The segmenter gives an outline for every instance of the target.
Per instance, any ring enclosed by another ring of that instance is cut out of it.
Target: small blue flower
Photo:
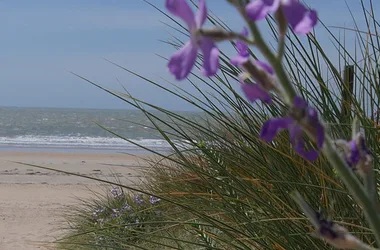
[[[135,195],[134,199],[133,199],[136,204],[141,205],[145,202],[144,201],[141,196],[142,195]]]
[[[95,218],[96,217],[100,214],[104,212],[106,210],[103,208],[99,208],[95,210],[92,214]]]
[[[123,196],[123,192],[122,191],[119,187],[115,186],[113,186],[111,190],[112,191],[110,191],[114,198],[119,198]]]
[[[114,208],[113,207],[111,217],[114,218],[119,216],[120,215],[120,211],[118,209]]]
[[[122,207],[121,211],[132,211],[133,209],[130,205],[126,204]]]
[[[161,199],[153,196],[150,196],[149,200],[152,205],[154,205],[158,203],[158,201],[159,203]]]

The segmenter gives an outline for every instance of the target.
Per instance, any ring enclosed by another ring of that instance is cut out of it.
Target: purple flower
[[[141,196],[142,195],[135,195],[134,199],[133,199],[136,204],[141,205],[145,202],[144,201]]]
[[[203,54],[204,58],[202,74],[206,76],[211,76],[215,74],[219,67],[219,51],[212,39],[199,35],[198,31],[207,19],[207,10],[205,0],[200,0],[199,5],[199,10],[196,17],[186,0],[166,0],[166,7],[170,13],[182,19],[187,25],[190,32],[190,40],[179,50],[171,57],[168,64],[169,70],[176,78],[177,80],[181,80],[187,77],[194,65],[197,57],[198,49],[200,48]]]
[[[100,214],[104,212],[106,210],[103,208],[99,208],[95,210],[92,214],[95,218],[96,217]]]
[[[122,207],[121,211],[130,211],[134,209],[128,204],[125,204],[123,208]]]
[[[272,101],[272,99],[268,92],[270,90],[274,87],[272,86],[265,86],[261,83],[260,82],[254,83],[245,83],[241,80],[241,87],[245,95],[250,102],[253,102],[259,99],[266,103],[270,104]],[[259,61],[255,61],[254,63],[262,70],[271,75],[275,74],[271,66],[263,62]]]
[[[323,217],[323,216],[320,212],[316,212],[316,217],[318,224],[318,231],[319,235],[325,238],[333,240],[338,238],[339,234],[334,230],[334,222]]]
[[[346,157],[345,156],[346,162],[350,165],[348,166],[353,167],[360,162],[361,155],[355,140],[353,140],[348,143],[349,145],[350,151]]]
[[[161,199],[153,196],[150,196],[149,200],[152,205],[154,205],[158,203],[158,201],[159,203]]]
[[[305,100],[297,96],[294,101],[293,108],[294,115],[280,118],[271,119],[265,122],[260,133],[260,138],[265,141],[268,142],[272,141],[277,134],[284,129],[288,129],[290,134],[290,140],[297,153],[309,161],[313,161],[317,159],[319,153],[315,150],[305,151],[305,144],[303,138],[302,139],[303,131],[300,123],[301,121],[304,126],[308,126],[308,128],[313,128],[314,132],[314,136],[316,139],[316,145],[318,149],[321,149],[324,141],[324,129],[318,118],[317,111],[313,108],[309,107]]]
[[[310,32],[316,24],[318,20],[317,14],[315,10],[311,10],[307,8],[297,0],[255,0],[246,6],[246,12],[248,17],[255,21],[263,19],[269,14],[277,12],[281,4],[285,17],[290,25],[293,29],[295,33],[302,34],[306,34]]]
[[[120,212],[118,209],[114,208],[113,207],[111,217],[114,218],[118,217]]]
[[[350,167],[354,170],[365,171],[367,166],[372,163],[372,154],[370,150],[368,148],[365,143],[365,139],[363,135],[359,133],[357,136],[350,141],[349,142],[345,142],[345,160]]]
[[[123,194],[122,190],[118,187],[117,186],[113,186],[111,190],[112,191],[110,191],[114,198],[120,198]]]
[[[230,60],[231,64],[235,65],[236,66],[241,66],[249,60],[250,52],[249,54],[249,49],[247,45],[244,41],[238,40],[236,42],[236,48],[238,52],[238,55],[234,57]],[[247,37],[248,36],[248,32],[247,28],[244,27],[242,32],[241,34],[245,37]]]

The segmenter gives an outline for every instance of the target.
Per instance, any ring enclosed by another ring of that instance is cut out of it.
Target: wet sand
[[[92,153],[65,153],[9,152],[0,152],[0,250],[12,250],[55,249],[53,244],[49,243],[53,241],[63,233],[62,227],[63,223],[62,211],[66,210],[73,204],[78,203],[78,198],[86,198],[92,194],[89,190],[100,191],[102,188],[99,182],[75,176],[13,163],[11,161],[20,162],[44,166],[97,178],[113,181],[117,178],[124,184],[135,185],[141,177],[136,170],[145,165],[144,161],[133,156],[122,154]]]

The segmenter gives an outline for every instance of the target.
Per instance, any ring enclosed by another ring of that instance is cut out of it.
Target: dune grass
[[[106,91],[143,112],[151,122],[151,129],[157,132],[171,144],[173,153],[168,155],[155,152],[156,158],[148,162],[153,166],[144,172],[143,184],[136,190],[114,182],[124,190],[119,198],[107,193],[82,202],[68,217],[72,230],[60,243],[60,248],[86,249],[333,249],[324,242],[311,236],[313,229],[289,194],[297,189],[314,209],[321,208],[336,221],[369,245],[373,245],[375,240],[360,208],[348,193],[347,189],[326,159],[321,157],[314,163],[306,161],[294,153],[288,141],[288,135],[285,131],[270,145],[258,139],[259,129],[269,116],[281,114],[285,106],[279,99],[271,106],[252,105],[236,92],[239,69],[229,63],[228,55],[221,54],[223,63],[217,77],[209,79],[202,78],[195,72],[184,84],[191,85],[197,94],[190,93],[176,85],[171,89],[164,87],[159,81],[149,79],[120,65],[115,65],[196,107],[203,115],[201,122],[151,104],[133,97],[129,92],[123,93],[105,89],[98,84],[82,77],[86,81]],[[354,26],[352,32],[356,40],[355,48],[345,47],[345,41],[322,23],[322,35],[328,35],[335,50],[335,55],[327,55],[314,32],[303,40],[289,33],[284,56],[284,62],[292,82],[298,86],[297,91],[318,109],[332,137],[347,139],[351,138],[351,121],[355,116],[359,120],[366,135],[368,146],[374,151],[376,178],[378,183],[377,160],[380,150],[379,146],[378,111],[380,90],[378,57],[380,41],[378,32],[379,24],[376,19],[371,1],[362,1],[363,15],[367,22],[367,29],[363,31]],[[133,200],[139,189],[145,200],[140,207]],[[270,18],[267,23],[274,40],[278,37]],[[216,17],[210,16],[209,20],[216,25],[229,28]],[[148,203],[149,195],[161,198],[156,205]],[[182,44],[179,39],[167,41],[176,48]],[[349,83],[348,70],[353,70],[352,91]],[[173,23],[174,31],[181,32],[184,28],[177,23]],[[126,204],[133,206],[132,210],[123,209]],[[213,92],[203,91],[205,87]]]

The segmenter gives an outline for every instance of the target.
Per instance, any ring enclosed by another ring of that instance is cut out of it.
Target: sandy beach
[[[144,165],[143,159],[124,154],[92,153],[62,153],[32,152],[0,152],[0,250],[12,250],[55,249],[53,244],[48,244],[63,233],[61,227],[63,222],[62,211],[76,203],[78,197],[83,198],[91,196],[89,189],[98,191],[102,188],[97,181],[82,178],[52,171],[40,169],[14,163],[12,161],[39,165],[113,181],[117,176],[124,184],[133,185],[138,182],[139,176],[136,170]]]

